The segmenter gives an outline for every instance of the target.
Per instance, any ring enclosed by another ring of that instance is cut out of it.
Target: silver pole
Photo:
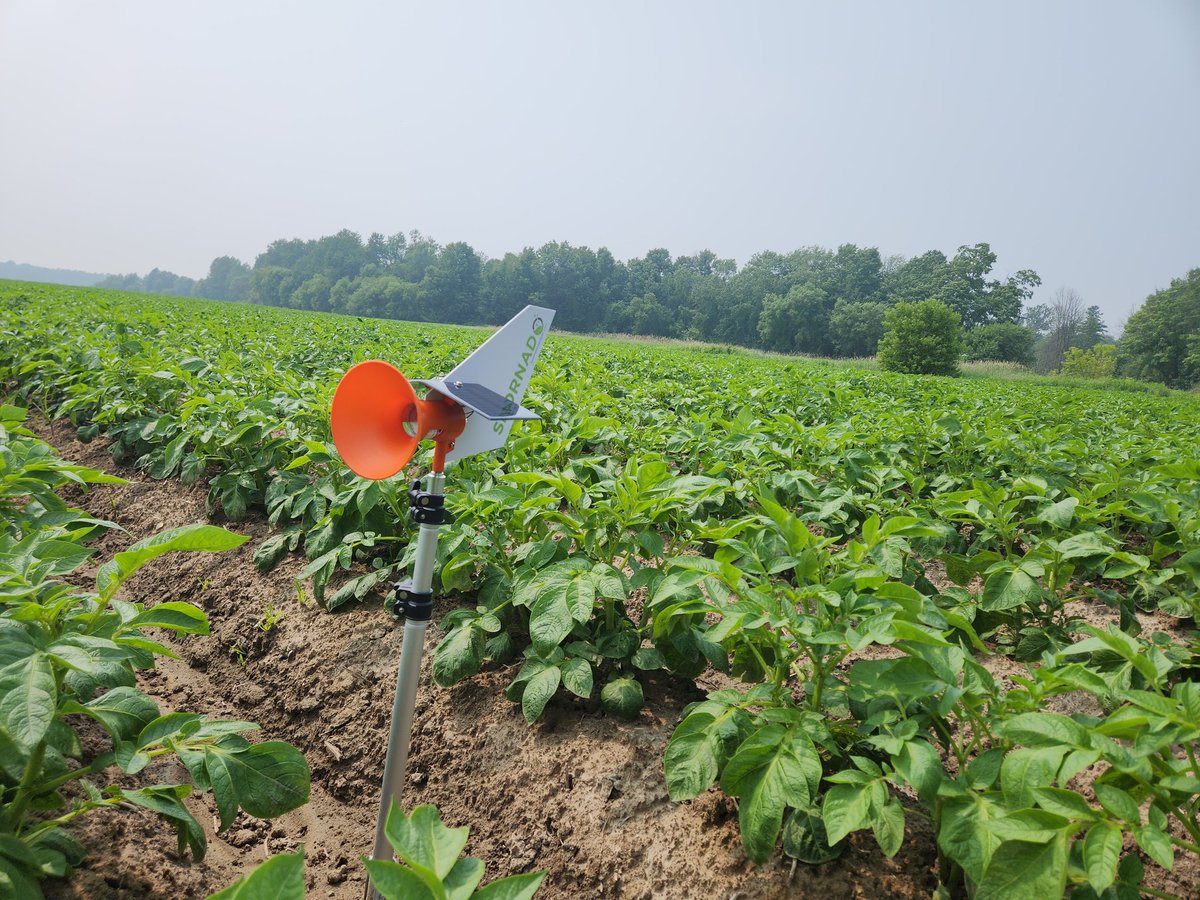
[[[385,833],[386,819],[393,801],[400,803],[410,747],[413,715],[428,622],[406,618],[398,670],[372,857],[373,860],[393,860],[394,853]],[[414,594],[426,594],[431,591],[440,524],[421,524],[419,530],[411,587]],[[432,473],[427,480],[428,493],[441,495],[444,490],[444,473]],[[368,879],[366,897],[380,898]]]

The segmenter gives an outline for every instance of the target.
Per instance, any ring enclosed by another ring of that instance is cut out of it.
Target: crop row
[[[1135,889],[1143,875],[1131,842],[1161,867],[1200,849],[1196,638],[1141,632],[1147,612],[1176,621],[1181,635],[1200,605],[1200,403],[1185,395],[1142,397],[986,380],[922,379],[782,359],[552,337],[526,399],[544,418],[519,430],[500,457],[474,457],[452,470],[449,505],[457,518],[439,545],[439,585],[474,599],[447,616],[433,671],[441,685],[520,659],[508,693],[532,724],[559,691],[595,698],[611,713],[633,717],[642,705],[641,671],[661,669],[692,679],[711,666],[738,683],[688,710],[666,750],[665,774],[672,798],[692,798],[715,783],[739,801],[742,838],[749,857],[763,861],[777,848],[811,863],[834,857],[850,832],[870,828],[886,854],[899,850],[906,815],[926,815],[937,829],[942,882],[984,896],[1052,895],[1071,882],[1082,894]],[[330,608],[378,593],[407,562],[406,484],[358,480],[340,464],[329,441],[327,405],[340,373],[363,357],[388,358],[414,378],[444,373],[483,336],[467,331],[69,289],[18,286],[2,289],[0,375],[23,401],[75,422],[83,438],[105,435],[117,460],[207,486],[210,508],[233,520],[262,509],[278,530],[255,554],[263,569],[302,549],[314,595]],[[1009,690],[987,667],[997,655],[1013,655],[1027,666]],[[1049,711],[1063,694],[1089,698],[1072,714]],[[1087,624],[1084,615],[1108,609],[1110,624]]]

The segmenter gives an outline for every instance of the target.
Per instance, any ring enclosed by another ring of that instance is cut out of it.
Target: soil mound
[[[742,900],[793,897],[864,898],[929,896],[936,887],[934,839],[929,827],[911,816],[904,846],[894,860],[884,858],[868,835],[854,835],[843,858],[822,866],[793,865],[781,856],[760,867],[748,862],[739,843],[736,803],[714,789],[689,804],[669,801],[662,771],[662,752],[684,706],[703,695],[698,687],[663,676],[646,684],[646,707],[634,723],[616,719],[575,698],[557,698],[532,729],[502,693],[510,673],[492,670],[452,689],[438,688],[428,676],[428,652],[417,704],[404,806],[435,803],[445,823],[472,829],[466,852],[486,862],[485,880],[540,868],[550,871],[538,898],[720,898]],[[307,561],[293,555],[265,577],[252,566],[253,551],[271,532],[262,516],[229,526],[253,538],[235,552],[165,556],[127,582],[126,597],[149,603],[184,599],[205,608],[213,634],[173,642],[179,657],[142,676],[142,685],[163,707],[258,722],[264,738],[289,740],[305,753],[313,772],[312,800],[306,807],[267,823],[242,816],[224,836],[215,834],[215,811],[208,797],[196,796],[189,804],[208,832],[209,854],[200,865],[176,856],[174,837],[151,814],[133,810],[94,815],[73,829],[90,854],[72,880],[45,882],[49,898],[199,898],[238,879],[269,854],[304,846],[310,897],[359,898],[364,888],[360,858],[371,846],[402,628],[383,610],[381,596],[330,614],[303,602],[293,580]],[[205,520],[204,492],[113,465],[103,440],[81,445],[65,423],[39,423],[36,430],[67,459],[120,474],[130,482],[72,494],[69,501],[122,526],[100,541],[98,561],[159,530]],[[461,599],[437,599],[435,622]],[[432,626],[426,648],[430,652],[442,633]],[[165,772],[161,779],[184,781],[184,773]]]

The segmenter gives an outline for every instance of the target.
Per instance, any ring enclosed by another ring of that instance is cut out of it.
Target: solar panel
[[[522,407],[480,383],[463,382],[459,381],[449,382],[439,379],[432,379],[419,382],[453,399],[465,407],[490,420],[526,420],[539,418],[536,414]]]

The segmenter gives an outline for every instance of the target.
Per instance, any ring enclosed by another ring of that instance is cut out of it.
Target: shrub
[[[967,332],[965,337],[966,359],[970,361],[996,361],[1013,362],[1025,366],[1032,366],[1035,358],[1034,353],[1035,336],[1032,330],[1014,323],[995,323],[977,327]]]
[[[1060,371],[1064,375],[1087,378],[1109,378],[1114,374],[1116,366],[1116,346],[1111,344],[1099,344],[1088,350],[1070,348],[1065,355]]]
[[[940,300],[931,299],[922,302],[901,304],[889,310],[884,317],[884,336],[879,343],[878,356],[881,367],[888,371],[916,374],[958,375],[958,362],[963,352],[960,315]]]

